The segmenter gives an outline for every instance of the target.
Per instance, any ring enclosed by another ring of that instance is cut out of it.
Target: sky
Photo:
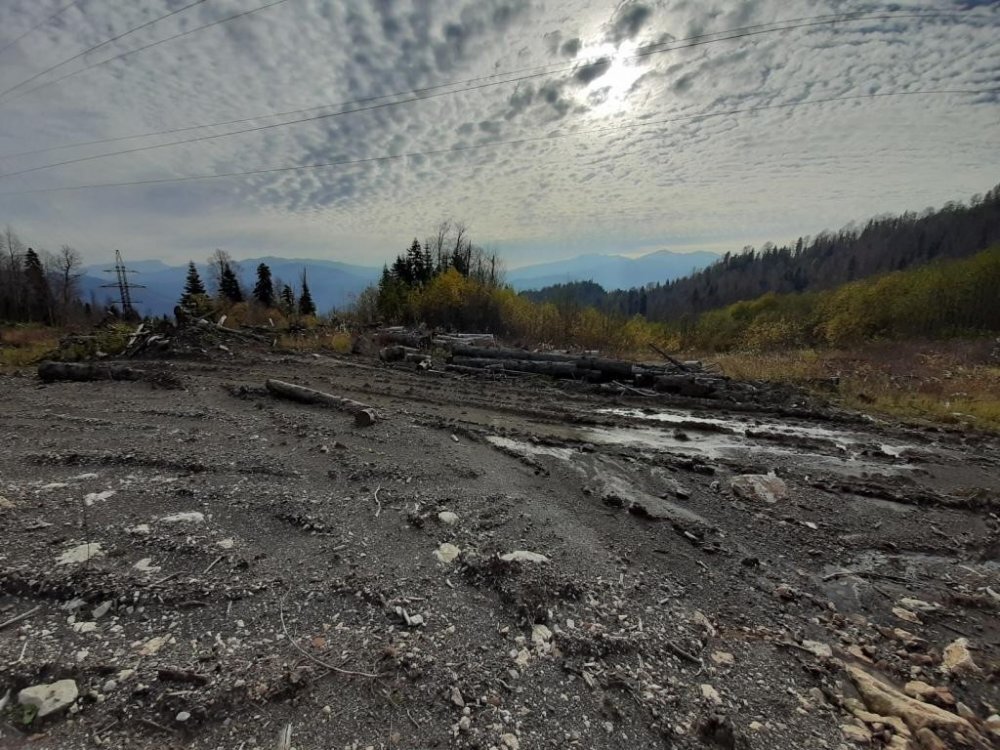
[[[510,268],[583,254],[741,249],[744,245],[786,241],[882,214],[966,200],[1000,182],[1000,2],[902,2],[889,5],[845,0],[636,0],[619,4],[570,0],[410,0],[205,0],[33,79],[37,74],[108,39],[194,2],[190,0],[80,0],[46,23],[68,0],[3,0],[0,6],[0,217],[36,247],[76,246],[88,262],[104,262],[118,247],[129,260],[199,261],[219,247],[238,259],[266,255],[327,259],[378,266],[449,218],[466,223],[475,242],[500,252]],[[114,56],[272,2],[271,6],[103,64]],[[231,121],[245,122],[69,148],[63,146]],[[218,138],[205,137],[346,110],[363,110]],[[867,13],[866,18],[770,30],[842,13]],[[199,141],[93,159],[87,157],[193,138]],[[216,179],[174,181],[183,177],[281,169]],[[736,29],[763,32],[730,40]],[[20,172],[78,158],[78,163]],[[912,94],[926,90],[982,93]],[[148,183],[96,188],[100,183]],[[330,167],[286,169],[334,162]]]

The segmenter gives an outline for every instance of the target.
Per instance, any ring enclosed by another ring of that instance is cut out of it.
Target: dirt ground
[[[166,376],[152,382],[40,383],[31,370],[0,377],[0,731],[0,748],[500,748],[687,748],[996,747],[1000,737],[1000,441],[983,435],[895,426],[790,397],[779,404],[600,394],[538,378],[499,380],[395,369],[365,358],[222,351],[211,359],[139,363]],[[367,428],[336,410],[275,399],[262,388],[266,378],[280,378],[372,404],[382,418]],[[45,717],[17,701],[23,688],[72,679],[77,691]]]

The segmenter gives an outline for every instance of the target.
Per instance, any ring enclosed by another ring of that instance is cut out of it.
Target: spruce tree
[[[223,268],[220,278],[219,292],[223,298],[235,304],[243,301],[243,294],[236,276],[230,265],[226,263]]]
[[[29,292],[28,308],[29,312],[29,319],[41,321],[47,323],[51,323],[51,292],[40,257],[33,249],[29,248],[24,257],[24,272]]]
[[[300,315],[305,316],[314,316],[316,313],[316,308],[311,295],[308,285],[305,271],[303,271],[302,278],[302,290],[299,298],[298,305]]]
[[[261,305],[266,308],[274,307],[275,299],[274,287],[270,268],[266,264],[262,263],[257,267],[257,280],[253,292],[254,299]]]
[[[189,262],[184,289],[180,302],[183,307],[195,307],[199,297],[204,297],[207,293],[194,262]]]
[[[290,285],[286,284],[282,288],[280,296],[280,305],[282,310],[287,314],[294,312],[296,303],[294,293]]]

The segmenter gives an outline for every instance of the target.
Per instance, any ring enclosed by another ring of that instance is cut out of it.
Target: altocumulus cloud
[[[213,181],[0,197],[0,217],[50,247],[69,241],[96,258],[119,246],[131,256],[181,260],[222,245],[238,256],[268,251],[378,263],[447,215],[466,219],[478,239],[495,243],[514,263],[582,251],[669,247],[735,249],[747,241],[780,240],[879,212],[917,208],[985,190],[996,178],[995,145],[1000,139],[997,96],[900,97],[838,102],[697,119],[691,116],[859,94],[998,86],[1000,9],[984,4],[956,17],[905,17],[920,10],[961,10],[969,5],[913,2],[895,6],[895,17],[806,28],[637,57],[648,46],[704,33],[807,16],[884,8],[861,2],[763,0],[753,3],[650,2],[607,3],[489,0],[344,3],[331,0],[290,0],[277,6],[91,70],[25,96],[0,100],[0,154],[312,107],[542,67],[537,77],[292,126],[88,162],[0,180],[0,191],[187,176],[455,149],[459,152]],[[0,56],[0,89],[8,87],[93,44],[185,4],[188,0],[143,0],[133,3],[86,0]],[[221,0],[202,4],[84,59],[88,63],[261,4],[264,0]],[[63,0],[9,0],[0,6],[1,46],[59,8]],[[176,138],[164,137],[0,159],[0,172]],[[671,123],[491,148],[490,143],[670,119]]]

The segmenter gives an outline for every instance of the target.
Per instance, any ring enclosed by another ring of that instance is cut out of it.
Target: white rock
[[[181,722],[185,722],[191,718],[191,714],[187,711],[180,711],[176,716],[176,721]]]
[[[510,733],[506,733],[501,736],[501,745],[508,750],[519,750],[519,741],[516,735]]]
[[[139,524],[135,526],[127,529],[129,534],[138,535],[149,535],[151,531],[149,524]]]
[[[746,500],[752,500],[773,504],[788,497],[788,487],[782,479],[774,475],[754,474],[735,476],[731,481],[731,489],[736,496]]]
[[[975,663],[968,647],[969,642],[967,638],[962,637],[955,640],[944,649],[943,656],[942,670],[948,673],[956,674],[973,675],[981,673],[981,669]]]
[[[94,493],[89,493],[84,496],[84,506],[91,506],[95,503],[104,501],[116,494],[116,490],[106,490],[106,491]]]
[[[216,542],[217,546],[223,549],[232,549],[235,543],[233,538],[226,538]]]
[[[153,573],[160,570],[160,566],[152,566],[152,558],[143,558],[133,565],[133,568],[141,572],[148,573]]]
[[[459,721],[458,724],[460,731],[465,732],[469,731],[471,727],[471,720],[469,716],[462,716]]]
[[[723,666],[733,665],[735,660],[732,653],[720,651],[716,651],[711,654],[711,658],[714,663]]]
[[[923,600],[912,598],[903,598],[899,600],[899,605],[908,610],[918,612],[934,612],[942,609],[940,604],[928,602]]]
[[[158,653],[162,648],[170,639],[170,635],[164,635],[150,638],[140,646],[139,651],[140,654],[148,656]]]
[[[117,687],[117,682],[112,679],[108,679],[102,686],[101,690],[105,693],[109,693],[114,691]]]
[[[537,624],[533,626],[531,637],[532,643],[538,646],[543,646],[549,643],[553,637],[553,633],[548,627],[543,624]]]
[[[436,518],[444,525],[453,526],[459,523],[459,516],[453,512],[449,511],[441,511]]]
[[[439,547],[433,554],[441,563],[450,564],[461,554],[460,548],[450,543],[442,543]]]
[[[505,562],[514,562],[533,563],[540,564],[549,562],[549,558],[541,554],[529,551],[517,550],[500,556],[500,559]]]
[[[831,647],[824,643],[816,641],[804,640],[801,645],[805,649],[820,658],[832,658],[833,654]]]
[[[464,699],[460,690],[457,686],[452,686],[450,693],[450,699],[453,704],[458,707],[463,708],[465,707],[465,703]]]
[[[83,634],[89,633],[94,631],[98,628],[96,622],[77,622],[72,625],[73,629],[76,633]]]
[[[714,687],[708,684],[700,684],[700,691],[703,698],[713,704],[718,705],[722,704],[722,699],[720,695]]]
[[[186,512],[181,512],[163,517],[161,520],[166,523],[203,523],[205,519],[203,513],[196,511],[188,511]]]
[[[92,542],[79,545],[70,549],[65,551],[57,560],[57,565],[66,565],[83,563],[93,559],[103,557],[105,553],[102,548],[102,544],[98,542]]]
[[[49,684],[41,684],[23,689],[18,693],[18,703],[22,705],[33,706],[37,708],[36,718],[41,718],[58,711],[65,709],[75,702],[79,694],[76,682],[70,679],[66,679]]]
[[[92,617],[96,620],[104,616],[110,609],[112,605],[112,600],[108,600],[95,607],[92,611]]]

